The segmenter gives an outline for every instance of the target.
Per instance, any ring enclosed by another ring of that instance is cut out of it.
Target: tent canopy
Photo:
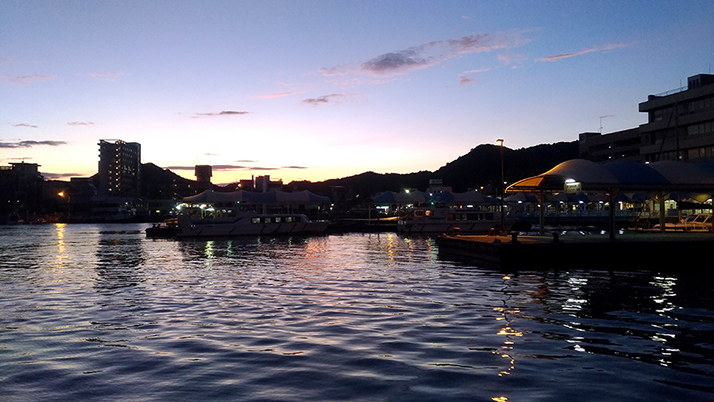
[[[564,192],[566,180],[572,180],[580,183],[581,191],[609,191],[616,189],[627,191],[692,191],[711,192],[714,188],[714,171],[702,166],[673,161],[655,162],[647,165],[631,161],[619,160],[603,164],[581,159],[574,159],[562,163],[544,173],[518,181],[507,188],[506,192]]]

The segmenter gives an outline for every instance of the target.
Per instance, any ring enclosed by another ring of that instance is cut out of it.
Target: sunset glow
[[[0,3],[0,165],[21,161],[37,163],[46,179],[96,174],[99,139],[116,139],[141,143],[142,159],[193,180],[195,164],[213,165],[213,183],[224,183],[266,174],[276,179],[318,181],[366,172],[395,173],[435,170],[480,145],[501,137],[510,149],[577,139],[578,132],[610,132],[635,127],[647,120],[637,107],[649,95],[675,89],[690,75],[710,73],[714,55],[714,3],[707,1],[641,2],[555,2],[407,1],[385,2],[273,1],[192,1],[170,2],[12,1]]]

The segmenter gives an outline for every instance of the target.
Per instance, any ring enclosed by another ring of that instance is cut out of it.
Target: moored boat
[[[178,221],[176,233],[176,237],[212,237],[250,235],[312,234],[325,232],[329,222],[321,220],[312,221],[305,214],[263,214],[250,210],[241,211],[237,208],[209,208],[189,208],[182,211],[178,217]]]
[[[397,220],[397,228],[398,232],[413,233],[451,233],[456,232],[467,234],[487,233],[493,230],[498,232],[503,222],[505,232],[515,224],[515,219],[507,216],[502,221],[500,212],[467,208],[456,208],[425,206],[411,208]]]

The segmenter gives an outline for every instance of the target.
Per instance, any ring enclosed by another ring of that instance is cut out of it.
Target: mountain
[[[389,190],[399,192],[406,188],[414,188],[424,191],[428,187],[430,179],[441,179],[444,186],[451,186],[454,192],[462,192],[472,189],[497,185],[501,177],[501,147],[493,145],[485,144],[472,149],[466,154],[447,164],[433,172],[426,171],[404,174],[382,174],[368,172],[344,178],[327,180],[322,182],[313,183],[305,181],[301,182],[291,182],[288,186],[297,189],[306,189],[316,193],[335,197],[335,189],[343,188],[355,195],[366,197]],[[509,183],[545,172],[563,161],[578,158],[578,142],[574,141],[540,145],[514,150],[503,147],[504,178]]]

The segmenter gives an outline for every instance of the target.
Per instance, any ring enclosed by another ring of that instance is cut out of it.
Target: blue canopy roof
[[[507,188],[509,192],[537,191],[558,192],[564,190],[566,180],[571,179],[581,184],[582,191],[598,191],[616,189],[627,191],[695,191],[709,192],[714,191],[714,169],[676,161],[666,161],[647,164],[620,160],[602,164],[580,159],[575,159],[561,163],[545,173],[518,181]]]

